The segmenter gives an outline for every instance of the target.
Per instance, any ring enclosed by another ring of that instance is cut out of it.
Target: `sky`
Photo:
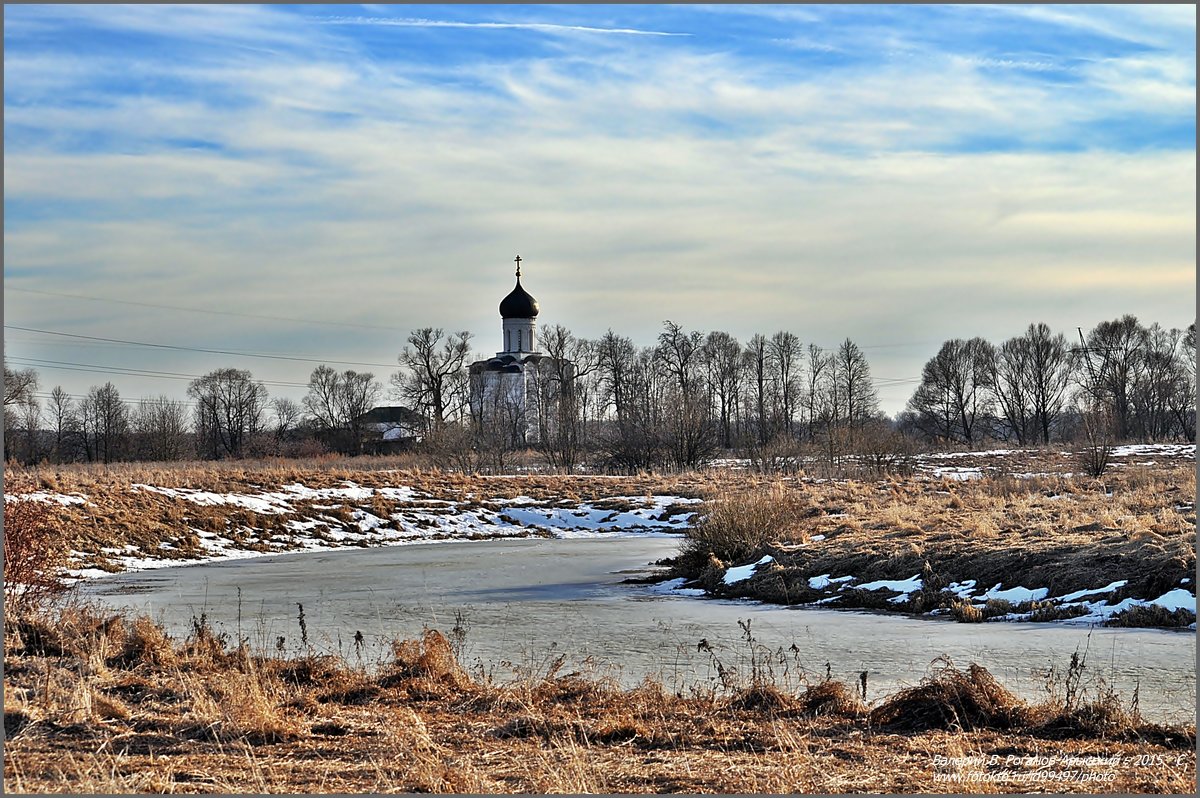
[[[1167,327],[1185,327],[1195,319],[1196,189],[1195,6],[872,6],[277,5],[133,6],[5,5],[4,12],[4,335],[8,364],[40,371],[42,394],[58,384],[77,396],[110,379],[127,399],[162,394],[183,399],[189,379],[220,367],[248,368],[274,395],[299,399],[317,363],[374,372],[386,385],[410,331],[424,327],[469,331],[481,357],[502,348],[497,304],[513,285],[513,257],[522,256],[523,285],[541,302],[540,325],[562,324],[586,339],[611,330],[650,346],[668,318],[689,330],[730,332],[741,340],[783,329],[826,348],[850,337],[867,354],[885,412],[902,411],[926,362],[946,339],[982,336],[998,344],[1040,321],[1070,336],[1127,313]]]

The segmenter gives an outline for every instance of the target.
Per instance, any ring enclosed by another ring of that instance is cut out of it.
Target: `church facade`
[[[521,286],[521,257],[516,256],[516,286],[499,304],[502,327],[503,349],[493,357],[472,363],[469,368],[471,417],[481,428],[506,437],[515,445],[537,444],[543,434],[553,428],[556,398],[565,387],[561,385],[564,375],[569,381],[574,375],[570,361],[558,361],[543,354],[539,349],[537,319],[540,311],[539,302]]]

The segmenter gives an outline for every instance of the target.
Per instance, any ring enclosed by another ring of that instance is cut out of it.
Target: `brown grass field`
[[[419,468],[395,459],[6,469],[6,495],[40,492],[76,496],[85,503],[21,500],[5,503],[5,792],[456,793],[709,792],[1194,793],[1196,727],[1147,724],[1137,712],[1137,697],[1077,689],[1075,662],[1058,675],[1039,705],[1015,697],[979,666],[943,666],[917,686],[865,705],[854,687],[830,680],[784,685],[763,677],[676,694],[651,681],[631,690],[587,673],[561,674],[561,659],[513,684],[499,684],[458,664],[454,645],[436,631],[394,645],[394,658],[369,669],[329,656],[276,657],[233,648],[200,621],[186,639],[170,639],[155,623],[77,604],[52,592],[55,566],[121,569],[115,550],[186,561],[204,556],[197,534],[220,535],[244,550],[277,551],[300,545],[285,522],[320,517],[351,527],[356,510],[387,519],[415,507],[502,514],[505,500],[526,495],[539,507],[595,506],[623,512],[644,496],[696,497],[706,504],[667,506],[663,517],[698,510],[678,557],[658,578],[682,575],[720,595],[796,604],[830,596],[807,586],[811,576],[852,574],[862,581],[923,576],[924,587],[900,604],[888,602],[891,591],[847,590],[839,605],[907,612],[944,611],[969,622],[1019,609],[1042,621],[1062,616],[1054,605],[972,609],[943,591],[953,581],[1049,588],[1051,596],[1125,579],[1129,584],[1107,598],[1152,598],[1196,576],[1195,460],[1124,458],[1102,479],[1074,475],[1078,465],[1057,451],[1030,451],[1000,459],[968,454],[948,464],[979,468],[983,478],[962,482],[933,476],[927,468],[906,476],[815,478],[800,472],[780,476],[726,468],[679,475],[479,477]],[[287,514],[265,514],[230,505],[210,505],[132,487],[136,484],[254,496],[297,482],[309,488],[338,488],[350,482],[368,489],[411,487],[416,498],[297,499]],[[743,582],[723,584],[725,570],[768,554],[776,561]],[[1116,619],[1131,625],[1180,625],[1196,618],[1145,611]],[[343,544],[331,537],[328,545],[377,545],[370,537]]]
[[[153,622],[69,606],[5,617],[5,791],[89,793],[186,792],[269,793],[454,792],[458,793],[729,792],[757,793],[942,792],[1193,793],[1195,785],[1195,725],[1170,727],[1144,723],[1124,701],[1110,694],[1072,697],[1070,689],[1041,704],[1029,705],[1002,688],[983,667],[943,668],[921,684],[867,707],[852,689],[837,681],[819,681],[793,692],[756,680],[735,689],[673,694],[654,682],[626,691],[605,680],[557,672],[557,663],[515,684],[498,685],[463,670],[449,641],[436,631],[394,645],[394,659],[376,671],[355,668],[333,657],[269,658],[229,649],[200,623],[185,640],[170,640]]]
[[[910,478],[873,481],[779,482],[751,491],[725,489],[710,498],[708,517],[693,530],[672,575],[688,577],[718,596],[749,597],[784,604],[803,604],[837,595],[835,606],[916,612],[958,610],[964,604],[945,588],[952,583],[975,580],[977,591],[996,585],[1047,588],[1051,597],[1125,580],[1127,584],[1107,597],[1114,603],[1128,597],[1150,601],[1183,584],[1194,586],[1196,567],[1195,470],[1190,463],[1126,467],[1103,479],[1055,476],[1018,479],[1002,474],[969,481],[924,481]],[[923,576],[923,588],[898,604],[888,601],[897,594],[888,590],[813,590],[808,578],[824,574],[858,576],[858,583]],[[1113,620],[1114,624],[1170,626],[1194,623],[1195,613],[1129,613]],[[746,580],[726,586],[721,578],[727,566],[756,561],[766,553],[776,560]],[[1048,600],[1015,607],[995,607],[995,616],[1012,609],[1045,621],[1068,614]]]

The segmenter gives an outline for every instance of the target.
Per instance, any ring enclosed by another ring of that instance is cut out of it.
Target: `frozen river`
[[[127,573],[86,581],[79,590],[108,604],[147,613],[181,636],[201,614],[232,641],[240,635],[256,648],[293,653],[302,645],[298,605],[302,605],[309,646],[371,664],[386,656],[391,640],[419,636],[425,626],[449,633],[460,617],[466,630],[463,664],[481,667],[503,680],[520,668],[543,670],[560,654],[568,656],[563,672],[591,667],[631,685],[652,674],[674,690],[717,680],[716,661],[748,678],[752,651],[739,622],[748,623],[758,661],[770,661],[781,680],[824,678],[827,665],[833,676],[858,685],[860,672],[868,671],[868,700],[919,681],[937,657],[946,656],[961,668],[974,661],[988,668],[1009,687],[1033,700],[1045,696],[1045,670],[1065,671],[1073,651],[1087,654],[1084,683],[1096,689],[1101,678],[1126,698],[1139,688],[1141,711],[1152,720],[1195,722],[1195,632],[1089,628],[1056,624],[1004,623],[974,624],[847,611],[790,608],[662,594],[650,586],[621,584],[625,577],[645,573],[652,561],[675,554],[679,539],[667,535],[616,538],[491,540],[291,554]]]

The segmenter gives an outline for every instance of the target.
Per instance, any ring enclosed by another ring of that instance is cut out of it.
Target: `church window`
[[[518,330],[518,351],[523,351],[523,331]]]

